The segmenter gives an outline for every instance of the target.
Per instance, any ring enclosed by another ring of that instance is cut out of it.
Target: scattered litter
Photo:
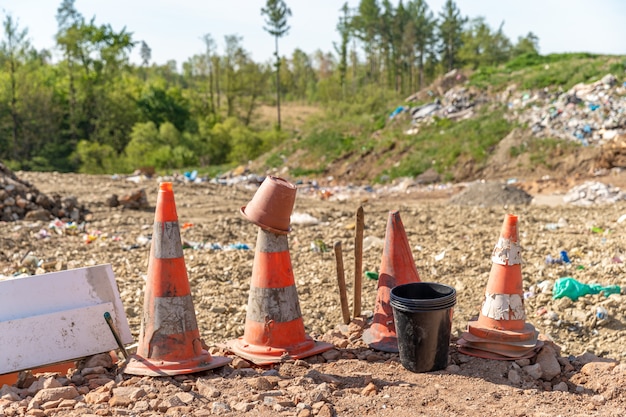
[[[549,223],[545,225],[545,229],[553,231],[558,229],[563,228],[568,226],[568,221],[560,217],[557,223]]]
[[[365,275],[367,279],[372,280],[377,280],[379,279],[379,275],[377,272],[369,271],[365,271]]]
[[[615,82],[615,76],[608,74],[600,80],[590,84],[579,83],[566,92],[561,90],[551,91],[544,89],[532,94],[525,92],[520,97],[509,101],[509,108],[520,111],[520,121],[529,125],[534,135],[538,137],[557,138],[579,142],[584,146],[599,144],[612,140],[622,132],[626,126],[626,100],[622,86]]]
[[[244,243],[236,242],[238,243],[230,244],[229,244],[227,248],[233,250],[250,250],[250,246]]]
[[[306,225],[314,225],[319,224],[319,220],[316,218],[307,213],[302,213],[294,212],[291,216],[291,223],[293,224]]]
[[[595,283],[589,284],[582,283],[571,277],[564,277],[556,280],[553,290],[553,298],[556,299],[564,297],[567,297],[575,301],[580,297],[590,294],[597,294],[602,292],[606,296],[613,294],[620,294],[621,288],[616,285],[603,286]]]
[[[619,188],[599,182],[594,182],[589,181],[574,187],[567,192],[563,199],[564,203],[569,203],[580,206],[590,206],[594,204],[601,204],[614,203],[626,199],[626,195]]]
[[[444,250],[438,254],[434,255],[435,262],[436,261],[440,261],[444,259],[445,257],[446,251]]]
[[[328,252],[328,248],[326,244],[320,239],[317,239],[312,242],[311,241],[310,247],[313,252],[318,253],[323,253]]]
[[[380,238],[373,236],[366,236],[363,240],[363,251],[367,251],[371,249],[383,248],[384,244],[384,240]]]

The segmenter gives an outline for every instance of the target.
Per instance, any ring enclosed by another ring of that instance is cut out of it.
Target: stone
[[[378,392],[378,387],[372,382],[369,383],[369,384],[362,389],[361,394],[363,396],[372,396],[377,394]]]
[[[60,387],[45,389],[40,390],[35,396],[32,400],[38,401],[43,404],[43,403],[51,401],[55,401],[61,399],[73,399],[79,395],[75,387],[73,386],[68,386],[64,387]]]
[[[542,371],[542,379],[549,381],[560,374],[561,370],[560,365],[556,358],[556,354],[550,345],[545,345],[540,351],[537,356],[536,363],[540,364]]]
[[[568,392],[569,390],[567,383],[562,381],[557,384],[556,383],[553,387],[553,391],[555,391]]]
[[[543,372],[540,364],[536,362],[536,364],[525,366],[522,369],[530,376],[534,379],[536,380],[541,378]]]
[[[521,383],[521,378],[517,370],[513,369],[512,369],[510,370],[509,370],[507,378],[510,383],[514,385]]]
[[[581,368],[581,373],[589,376],[596,375],[604,373],[609,373],[617,366],[617,362],[590,362],[586,364]]]

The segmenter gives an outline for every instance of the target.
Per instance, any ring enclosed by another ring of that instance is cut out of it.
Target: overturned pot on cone
[[[250,202],[245,206],[240,208],[240,212],[244,217],[264,230],[277,234],[286,234],[291,231],[290,224],[290,217],[295,201],[297,191],[296,186],[281,178],[272,176],[267,176],[260,186]]]

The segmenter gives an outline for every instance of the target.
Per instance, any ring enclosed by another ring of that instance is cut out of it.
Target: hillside
[[[252,163],[250,167],[253,171],[279,172],[292,178],[360,184],[391,181],[399,177],[410,177],[421,183],[438,182],[462,182],[485,178],[496,179],[558,177],[590,178],[626,166],[623,154],[626,122],[626,92],[623,61],[618,57],[605,57],[566,55],[557,57],[546,57],[540,62],[531,62],[522,67],[515,61],[498,69],[477,71],[453,71],[401,102],[388,106],[384,113],[339,110],[330,109],[326,115],[297,107],[301,119],[293,138]]]

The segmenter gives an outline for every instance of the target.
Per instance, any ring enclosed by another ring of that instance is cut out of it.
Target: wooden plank
[[[51,363],[52,356],[46,354],[39,357],[34,365],[25,357],[31,346],[38,352],[48,352],[49,348],[53,350],[65,350],[65,345],[56,336],[60,334],[72,339],[76,348],[70,348],[67,353],[59,354],[60,359],[53,359],[57,361],[75,359],[118,348],[114,338],[103,316],[103,305],[107,307],[123,343],[127,344],[134,343],[110,263],[91,267],[75,269],[0,281],[0,364],[0,374]],[[90,328],[77,324],[77,323],[90,323],[101,336],[96,338]],[[67,319],[75,317],[73,311],[77,312],[75,323],[76,328],[67,326]],[[18,335],[17,328],[32,338],[26,340]],[[33,336],[35,330],[28,326],[36,326],[42,337]],[[101,341],[104,336],[113,343],[104,345]],[[13,357],[12,362],[5,362],[4,357]],[[45,327],[40,321],[46,321]],[[23,359],[16,360],[18,356]]]

